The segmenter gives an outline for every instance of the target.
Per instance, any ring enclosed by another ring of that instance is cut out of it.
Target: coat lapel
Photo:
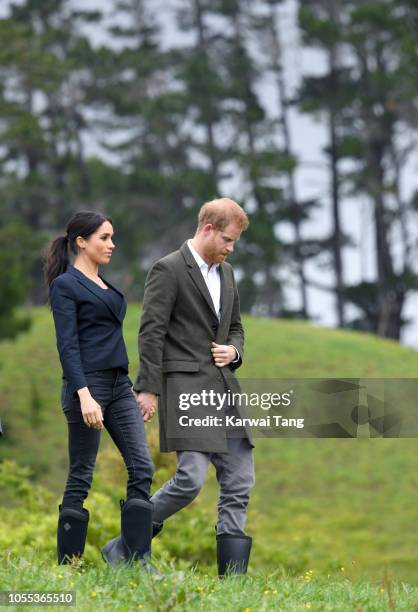
[[[118,321],[122,322],[126,312],[126,302],[122,293],[99,275],[100,277],[106,285],[118,293],[122,297],[122,301],[120,311],[116,312],[107,301],[104,297],[103,291],[97,284],[82,273],[73,266],[69,266],[67,271],[77,278],[78,281],[88,290],[92,293],[106,305],[109,310]]]
[[[229,320],[229,313],[230,307],[232,303],[232,299],[233,287],[229,284],[228,280],[228,276],[225,270],[225,266],[221,263],[219,267],[220,274],[221,288],[221,295],[220,324],[224,323],[225,317]]]
[[[204,280],[201,272],[191,252],[187,245],[187,242],[185,242],[180,249],[188,267],[188,271],[192,279],[199,290],[210,309],[217,321],[218,321],[218,317],[216,312],[214,306],[211,296]]]

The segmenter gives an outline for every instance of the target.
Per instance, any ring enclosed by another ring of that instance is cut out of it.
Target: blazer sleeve
[[[84,373],[81,358],[79,344],[77,318],[77,305],[75,296],[70,286],[58,277],[51,283],[50,290],[50,301],[55,325],[57,346],[64,376],[67,380],[71,392],[77,391],[82,388],[88,386]]]
[[[244,332],[241,321],[239,295],[233,272],[231,267],[231,274],[233,282],[234,296],[229,332],[226,344],[234,346],[238,354],[238,358],[230,363],[229,366],[233,371],[242,365],[244,350]]]
[[[138,345],[140,356],[140,372],[133,387],[136,392],[144,391],[160,395],[162,384],[162,366],[164,343],[177,294],[177,279],[174,271],[170,269],[164,261],[160,260],[151,268],[146,280],[144,291],[143,307],[138,339]]]

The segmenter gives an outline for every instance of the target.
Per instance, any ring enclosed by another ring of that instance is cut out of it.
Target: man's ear
[[[203,226],[202,231],[205,236],[207,236],[214,228],[213,224],[209,223],[208,223]]]

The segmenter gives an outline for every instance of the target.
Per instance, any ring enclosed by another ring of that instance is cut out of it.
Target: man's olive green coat
[[[213,427],[199,428],[179,427],[179,416],[198,418],[210,415],[225,418],[225,411],[202,405],[192,406],[186,411],[179,408],[179,394],[203,393],[202,391],[224,394],[229,390],[234,393],[240,393],[240,387],[233,371],[242,364],[244,345],[244,333],[241,322],[238,292],[231,265],[223,261],[219,267],[221,283],[221,312],[219,321],[211,297],[199,268],[188,246],[185,242],[181,248],[156,262],[147,276],[139,334],[140,372],[134,386],[134,390],[151,392],[159,396],[158,407],[161,451],[192,450],[204,452],[227,452],[226,427]],[[222,368],[215,366],[211,351],[212,341],[222,345],[233,345],[239,352],[240,360]],[[234,435],[243,435],[238,430]],[[238,417],[241,409],[237,405]],[[251,437],[247,430],[244,435]]]

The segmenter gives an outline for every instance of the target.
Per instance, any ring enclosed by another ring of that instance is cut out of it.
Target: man
[[[220,489],[216,532],[219,575],[246,572],[251,548],[251,538],[244,533],[249,492],[254,483],[253,446],[249,433],[244,430],[230,432],[224,427],[226,414],[236,414],[239,409],[221,402],[223,410],[213,406],[208,407],[206,401],[194,402],[187,414],[194,417],[217,415],[224,426],[206,428],[202,434],[198,427],[180,427],[179,397],[201,396],[212,392],[212,397],[224,397],[228,392],[240,392],[234,372],[242,363],[244,335],[241,323],[238,293],[232,268],[225,260],[248,225],[248,219],[242,208],[230,198],[220,198],[207,203],[200,210],[197,230],[193,239],[186,241],[181,248],[158,261],[149,272],[145,286],[143,309],[139,334],[140,374],[134,386],[137,396],[137,402],[146,421],[153,416],[158,398],[160,445],[161,452],[177,451],[177,467],[175,475],[153,495],[153,535],[159,532],[167,518],[191,502],[198,494],[203,484],[210,463],[214,464]],[[116,538],[105,547],[105,557],[113,565],[121,556],[120,539]]]

